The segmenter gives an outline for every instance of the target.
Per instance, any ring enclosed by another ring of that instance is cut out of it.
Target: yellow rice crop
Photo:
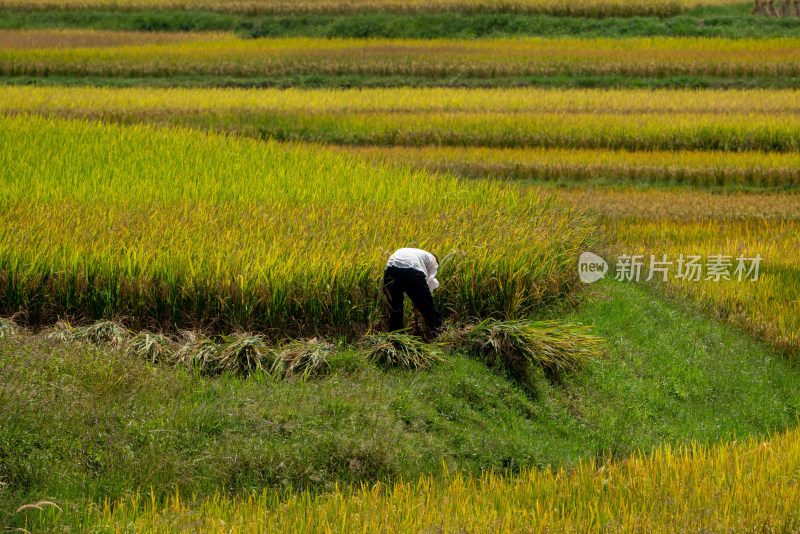
[[[405,13],[448,12],[495,12],[542,13],[555,15],[594,16],[669,15],[700,5],[714,5],[735,4],[737,0],[580,0],[576,1],[560,0],[293,0],[76,0],[1,0],[0,8],[23,9],[87,9],[94,8],[132,10],[145,9],[196,9],[255,14],[282,14],[325,13],[338,14],[375,11]]]
[[[662,150],[643,153],[601,150],[478,150],[471,161],[482,159],[490,164],[495,157],[516,162],[535,154],[547,164],[562,161],[555,173],[583,165],[583,177],[601,168],[611,174],[622,173],[636,181],[642,168],[655,177],[689,176],[685,179],[716,183],[790,187],[796,184],[796,152],[800,131],[798,91],[594,91],[590,90],[556,91],[529,89],[472,91],[395,89],[391,90],[311,91],[246,90],[60,89],[7,87],[0,89],[0,110],[9,113],[31,112],[48,115],[83,116],[128,122],[149,121],[165,124],[187,124],[253,135],[349,143],[488,145],[508,146],[603,147]],[[789,218],[761,223],[756,212],[755,221],[730,222],[730,216],[684,220],[677,216],[652,222],[650,215],[632,219],[609,215],[605,222],[632,251],[648,249],[656,253],[715,254],[760,253],[765,257],[764,276],[757,285],[696,284],[684,289],[721,315],[733,317],[783,347],[797,347],[796,260],[796,222]],[[647,200],[634,196],[607,199],[607,209],[642,202],[656,210],[690,205],[687,197],[665,196]],[[462,159],[460,149],[392,149],[395,157],[410,154],[415,157],[438,150],[451,160]],[[783,151],[787,153],[729,153],[753,148]],[[669,152],[663,150],[686,148],[729,152]],[[763,206],[762,197],[755,196],[742,203]],[[736,241],[737,230],[748,241]],[[713,197],[700,197],[711,206]]]
[[[399,482],[387,487],[379,484],[318,495],[307,492],[291,493],[270,491],[239,498],[220,495],[197,503],[176,494],[165,503],[157,503],[139,493],[115,502],[73,503],[77,511],[69,512],[87,530],[102,525],[103,532],[175,532],[188,530],[219,533],[266,532],[538,532],[600,533],[605,532],[647,532],[668,533],[701,532],[796,532],[800,526],[800,431],[792,430],[764,441],[753,438],[710,446],[693,444],[677,447],[664,446],[647,455],[637,453],[623,461],[599,463],[592,459],[573,468],[525,471],[515,476],[487,473],[479,478],[456,474],[441,479],[423,478],[412,484]],[[32,531],[59,523],[59,515],[55,509],[25,511]]]
[[[579,249],[592,241],[592,226],[586,217],[541,195],[491,183],[464,188],[460,182],[409,170],[377,169],[362,161],[321,151],[182,131],[162,131],[146,127],[119,127],[21,117],[0,119],[0,270],[3,314],[24,308],[33,322],[67,314],[90,318],[120,314],[165,327],[194,322],[279,332],[348,331],[376,324],[383,309],[380,285],[383,264],[391,251],[404,245],[432,249],[442,258],[441,289],[436,294],[440,307],[452,316],[518,315],[532,312],[544,304],[568,298],[577,278],[572,263]]]
[[[616,238],[616,243],[607,253],[612,264],[620,254],[644,254],[648,258],[653,253],[659,260],[665,253],[672,262],[682,255],[698,255],[707,260],[711,255],[732,255],[733,263],[740,254],[747,258],[762,257],[758,281],[740,281],[734,277],[729,281],[704,280],[697,282],[669,278],[667,285],[670,290],[693,299],[719,316],[741,325],[777,346],[793,357],[800,356],[800,244],[800,194],[740,194],[722,195],[698,192],[598,190],[576,190],[559,192],[565,200],[600,214],[604,229]]]
[[[697,301],[717,315],[744,326],[794,357],[800,355],[800,194],[715,194],[696,191],[637,191],[597,188],[558,191],[558,196],[577,206],[600,214],[604,229],[616,244],[606,251],[612,261],[620,254],[666,255],[674,262],[681,254],[707,257],[717,254],[763,258],[759,280],[755,282],[692,282],[669,280],[669,289]],[[725,186],[736,185],[796,188],[798,161],[797,153],[641,152],[550,149],[491,149],[468,147],[391,147],[341,148],[336,149],[398,163],[476,175],[502,174],[559,180],[594,180],[600,175],[613,179],[622,177],[632,185],[644,185],[648,180],[663,181],[681,180],[693,184]]]
[[[800,156],[797,152],[788,153],[697,151],[658,151],[636,152],[605,150],[574,149],[512,148],[506,149],[442,146],[411,147],[405,146],[368,146],[364,147],[335,147],[335,149],[388,163],[408,164],[434,171],[451,172],[470,177],[529,179],[577,184],[603,181],[628,183],[634,186],[683,184],[697,186],[776,188],[797,188],[800,184]]]
[[[234,36],[230,33],[192,32],[145,32],[123,31],[79,30],[56,29],[38,30],[6,30],[0,29],[0,49],[8,50],[19,49],[66,48],[90,48],[156,44],[172,44],[182,42],[202,41],[206,42],[218,39],[230,39]]]
[[[493,113],[516,116],[536,113],[559,114],[660,115],[800,115],[800,91],[759,89],[739,90],[558,89],[524,88],[484,89],[432,88],[344,89],[265,89],[179,88],[163,89],[141,88],[41,87],[0,86],[0,111],[27,111],[40,113],[70,111],[98,116],[140,112],[152,114],[161,109],[161,117],[172,114],[211,113],[219,115],[249,113],[306,113],[315,115],[332,114],[383,114],[426,113],[434,115]]]
[[[605,252],[612,261],[620,254],[666,255],[674,262],[681,254],[707,257],[719,254],[751,258],[760,255],[763,259],[758,282],[680,281],[670,278],[669,289],[697,301],[717,315],[744,326],[794,357],[800,356],[800,207],[800,194],[715,194],[696,191],[637,191],[597,188],[558,191],[558,196],[577,206],[600,214],[604,231],[610,234],[615,245]],[[491,149],[468,147],[368,147],[336,149],[398,163],[476,175],[502,174],[559,180],[594,180],[600,175],[613,179],[622,177],[632,185],[642,185],[649,180],[662,181],[680,180],[695,184],[726,186],[739,185],[775,187],[797,186],[798,153],[639,152],[551,149]]]
[[[531,38],[465,41],[449,40],[285,38],[244,40],[235,38],[200,42],[93,49],[0,50],[0,74],[6,75],[137,76],[212,75],[248,77],[303,74],[436,77],[455,76],[482,78],[565,75],[619,75],[649,77],[696,75],[735,77],[760,76],[797,76],[800,72],[800,38],[750,39],[714,39],[679,37],[636,37],[632,38]]]
[[[415,145],[474,145],[504,147],[528,146],[644,150],[796,151],[800,145],[800,124],[797,113],[800,101],[797,91],[608,91],[489,90],[473,92],[453,89],[421,90],[413,89],[332,91],[328,90],[301,91],[253,90],[46,88],[1,87],[0,112],[98,118],[128,122],[141,121],[212,128],[260,137],[352,144]],[[514,112],[498,111],[505,105]],[[487,111],[474,111],[485,104]]]

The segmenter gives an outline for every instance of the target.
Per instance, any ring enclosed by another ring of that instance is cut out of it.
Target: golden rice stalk
[[[360,342],[360,346],[367,350],[367,358],[380,365],[385,365],[391,367],[403,367],[413,369],[430,368],[433,364],[444,363],[448,361],[440,347],[434,344],[426,343],[420,338],[409,334],[394,332],[388,333],[381,332],[364,336]]]
[[[52,507],[56,509],[60,512],[63,512],[62,508],[58,505],[50,501],[38,501],[40,502],[29,504],[23,505],[18,508],[15,513],[19,513],[23,511],[31,509],[35,509],[41,511],[43,510],[43,507],[47,506]]]
[[[217,369],[218,358],[217,356],[222,346],[210,339],[200,334],[193,332],[185,332],[186,341],[174,354],[171,360],[177,365],[181,365],[191,369],[195,368],[206,373],[214,373]]]
[[[306,378],[322,374],[328,369],[327,357],[336,349],[333,344],[317,338],[312,338],[307,340],[298,340],[290,342],[274,350],[275,360],[270,371],[273,376],[280,377],[300,376]]]
[[[128,342],[128,349],[135,355],[152,363],[166,362],[171,361],[175,352],[169,339],[162,335],[146,332],[142,332],[133,336]]]
[[[224,342],[214,356],[214,371],[221,373],[228,373],[234,375],[246,376],[254,372],[262,372],[270,370],[274,364],[275,357],[273,353],[266,345],[261,335],[236,334],[231,336],[223,336]]]
[[[399,246],[418,246],[452,258],[442,268],[438,304],[454,318],[522,314],[567,297],[578,282],[573,263],[577,254],[597,239],[593,219],[539,191],[524,191],[495,182],[475,182],[468,189],[455,177],[434,176],[420,171],[379,168],[362,160],[313,149],[186,131],[137,126],[120,126],[19,116],[0,118],[0,141],[9,148],[0,152],[0,165],[10,177],[0,192],[0,292],[38,317],[79,316],[128,316],[163,329],[188,325],[270,333],[274,336],[300,338],[312,335],[356,335],[374,325],[384,305],[379,282],[389,254]],[[45,240],[53,245],[44,250],[36,244]]]
[[[531,367],[538,366],[550,371],[560,372],[581,369],[589,360],[602,355],[602,340],[591,333],[587,326],[557,321],[507,320],[503,321],[488,319],[473,327],[468,334],[468,339],[472,341],[471,352],[492,366],[501,366],[523,376],[528,374]]]
[[[73,339],[78,340],[87,341],[92,343],[109,345],[113,347],[123,347],[129,339],[131,333],[120,324],[114,321],[107,320],[103,320],[84,327],[80,327],[73,330]]]

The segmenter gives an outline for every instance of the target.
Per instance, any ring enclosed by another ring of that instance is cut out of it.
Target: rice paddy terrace
[[[196,2],[13,0],[0,5],[0,351],[0,525],[37,532],[62,530],[263,532],[458,529],[466,531],[796,531],[800,522],[795,478],[800,299],[798,52],[795,18],[749,17],[750,6],[734,2],[608,2],[356,1],[302,2],[219,0]],[[403,245],[435,250],[442,261],[435,299],[450,327],[434,344],[407,334],[383,334],[382,268],[391,251]],[[640,281],[615,275],[615,258],[628,254],[648,258],[700,256],[704,275]],[[585,250],[604,256],[612,267],[605,281],[581,284],[576,261]],[[735,259],[758,257],[758,276],[735,276]],[[731,258],[729,276],[710,276],[714,256]]]

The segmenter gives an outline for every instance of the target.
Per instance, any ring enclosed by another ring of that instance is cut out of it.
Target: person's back
[[[433,301],[432,292],[440,286],[436,276],[438,269],[438,258],[432,253],[417,248],[401,248],[394,252],[388,260],[384,274],[383,287],[389,306],[389,331],[403,330],[403,312],[404,294],[409,296],[415,307],[422,315],[426,323],[433,334],[437,334],[441,328],[443,320]]]

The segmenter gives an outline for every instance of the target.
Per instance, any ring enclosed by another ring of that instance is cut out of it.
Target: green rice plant
[[[274,355],[264,342],[262,335],[236,334],[231,336],[223,336],[224,342],[215,353],[214,364],[213,368],[216,372],[242,376],[246,376],[254,372],[260,372],[269,371],[274,364]]]
[[[171,361],[174,353],[174,350],[169,339],[162,335],[142,332],[132,337],[128,342],[128,349],[134,354],[152,363],[164,362]]]
[[[171,359],[176,365],[180,365],[192,369],[197,369],[201,372],[208,373],[212,373],[217,370],[218,356],[221,346],[203,335],[192,332],[185,332],[186,341],[173,355]]]
[[[327,358],[335,348],[333,344],[317,338],[293,341],[274,349],[275,359],[270,372],[273,376],[280,377],[301,376],[305,378],[322,374],[327,370],[328,364]]]
[[[380,332],[364,336],[360,342],[361,346],[366,349],[368,359],[378,364],[393,367],[402,367],[414,369],[428,368],[437,363],[446,363],[447,359],[439,346],[424,342],[421,338],[409,334],[394,332],[386,333]]]
[[[476,325],[468,332],[468,338],[472,343],[470,351],[491,366],[501,366],[520,376],[526,376],[532,367],[539,367],[552,372],[574,371],[583,367],[590,358],[598,357],[602,351],[601,339],[591,334],[589,328],[585,326],[557,321],[512,320],[502,321],[488,319]]]

